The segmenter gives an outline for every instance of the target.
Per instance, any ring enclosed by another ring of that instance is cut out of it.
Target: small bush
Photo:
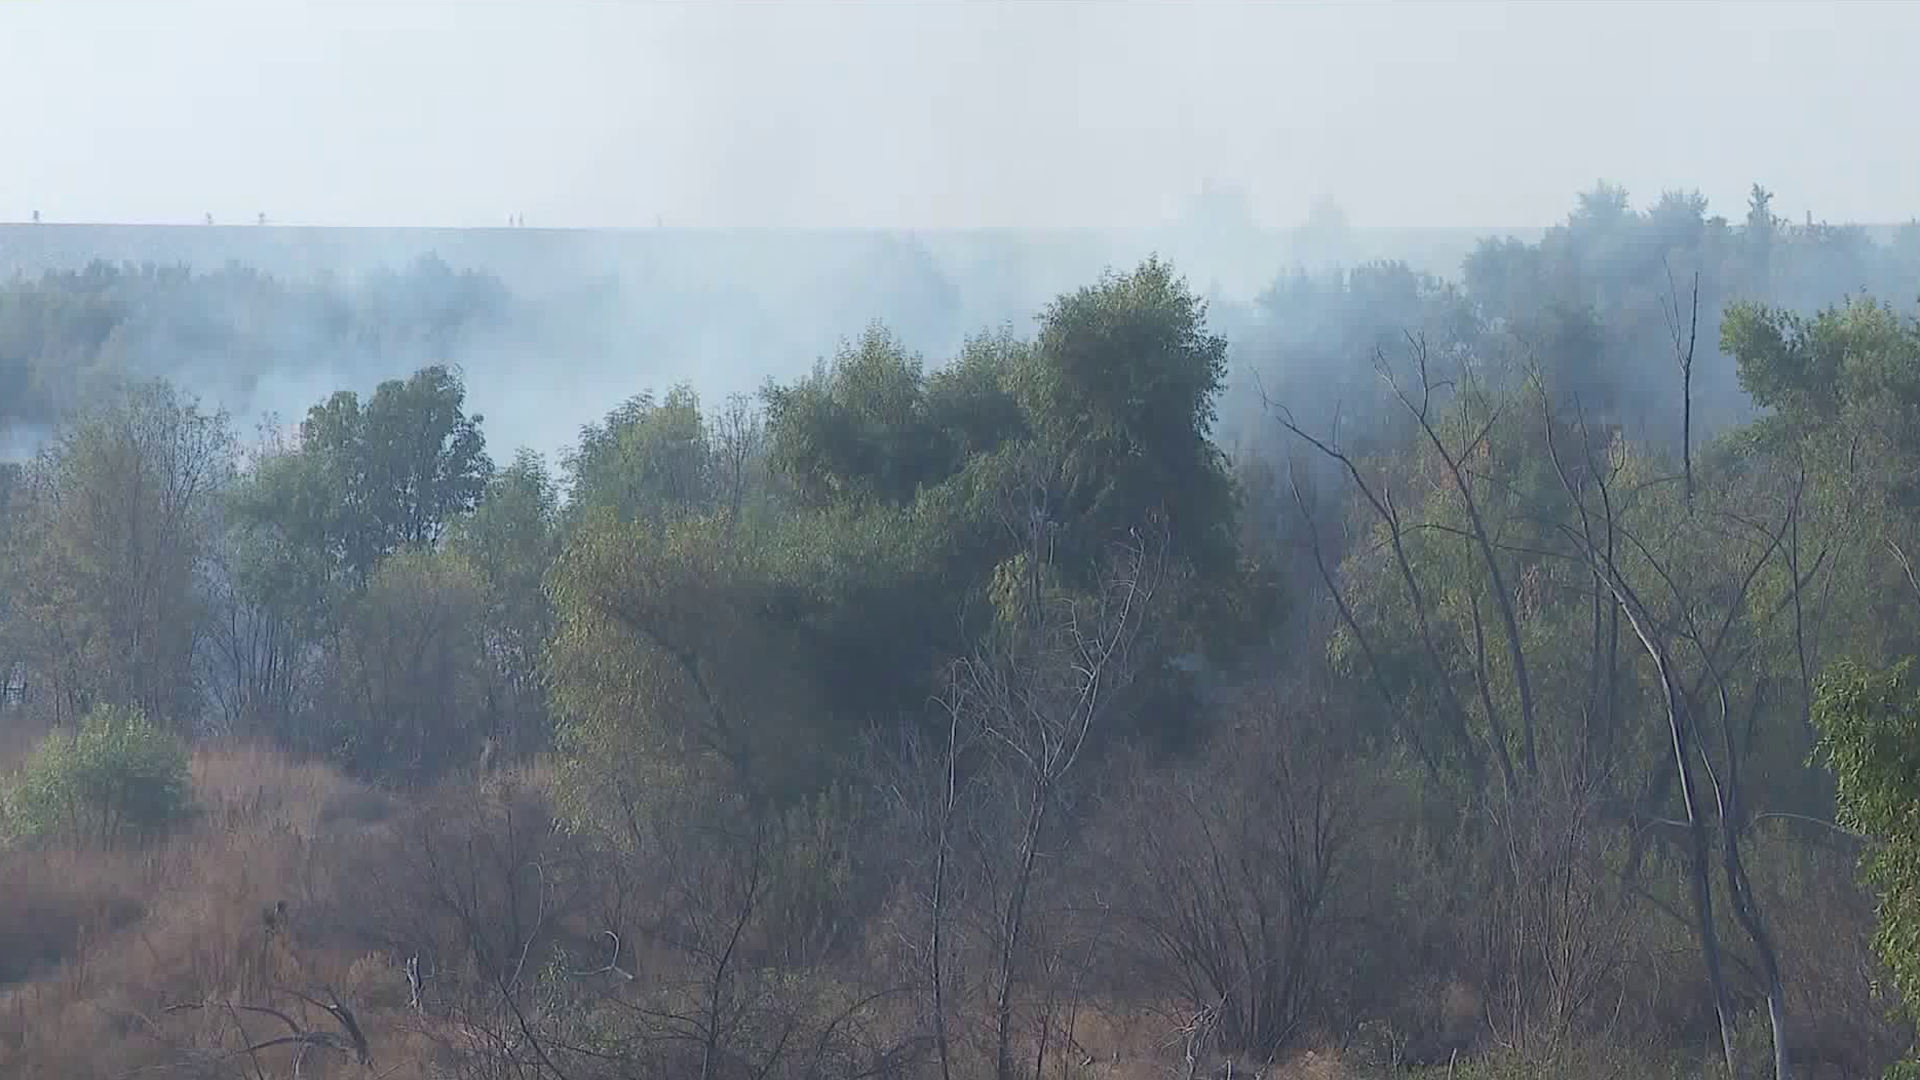
[[[17,839],[93,839],[107,844],[129,833],[145,833],[165,826],[188,814],[191,806],[188,753],[183,741],[153,725],[140,710],[108,706],[94,709],[84,717],[77,733],[56,732],[43,740],[4,792],[5,830]]]

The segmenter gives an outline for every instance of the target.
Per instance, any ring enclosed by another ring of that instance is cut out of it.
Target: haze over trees
[[[1762,187],[1732,221],[1683,191],[1636,203],[1601,184],[1538,241],[1484,240],[1450,281],[1397,262],[1283,272],[1251,303],[1211,302],[1171,263],[1154,257],[1063,292],[1025,324],[980,327],[950,356],[923,356],[886,323],[861,321],[808,371],[719,399],[637,379],[556,457],[491,442],[458,358],[475,336],[536,306],[495,277],[429,260],[358,284],[104,265],[0,286],[0,429],[44,429],[30,460],[0,466],[0,1073],[11,1075],[689,1077],[1116,1077],[1234,1075],[1858,1076],[1913,1069],[1915,768],[1920,416],[1920,234],[1781,222]],[[365,377],[257,430],[157,375],[228,356],[230,373],[294,368],[318,358]],[[1346,227],[1330,203],[1309,226],[1323,240]]]

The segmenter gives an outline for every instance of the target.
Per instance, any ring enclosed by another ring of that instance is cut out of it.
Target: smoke
[[[54,435],[54,429],[47,425],[34,423],[8,422],[0,419],[0,463],[23,463],[31,460]]]
[[[233,416],[243,435],[266,414],[291,425],[337,389],[363,393],[428,363],[456,364],[467,379],[470,407],[485,416],[489,444],[502,460],[522,445],[553,457],[614,404],[640,391],[687,383],[711,405],[775,379],[791,380],[878,319],[934,366],[954,355],[968,334],[1005,325],[1023,333],[1052,298],[1155,253],[1168,256],[1221,306],[1250,304],[1295,243],[1293,231],[1254,229],[1242,203],[1214,191],[1175,227],[1127,231],[479,230],[277,229],[112,226],[47,228],[0,226],[0,252],[26,281],[47,273],[91,275],[102,265],[129,267],[101,288],[128,309],[100,349],[101,360],[130,378],[164,378]],[[1457,257],[1467,241],[1440,239]],[[15,436],[28,453],[39,440]]]
[[[80,275],[80,291],[107,296],[122,316],[98,347],[97,365],[133,378],[165,378],[233,416],[243,436],[266,414],[289,426],[338,389],[367,393],[430,362],[459,367],[496,459],[527,446],[553,459],[619,400],[685,382],[714,408],[728,396],[799,376],[877,319],[934,367],[954,356],[967,334],[1005,326],[1024,334],[1051,299],[1155,253],[1169,259],[1210,302],[1209,324],[1232,343],[1230,386],[1218,434],[1229,444],[1271,428],[1264,395],[1288,403],[1309,426],[1364,425],[1381,404],[1374,357],[1404,350],[1408,336],[1488,353],[1582,354],[1567,372],[1611,381],[1593,392],[1670,385],[1674,366],[1663,315],[1669,281],[1706,269],[1696,387],[1706,427],[1744,415],[1745,400],[1715,342],[1719,310],[1743,289],[1703,259],[1725,256],[1738,235],[1691,197],[1667,196],[1640,214],[1610,187],[1579,197],[1565,223],[1547,230],[1379,229],[1353,219],[1333,196],[1317,200],[1298,227],[1262,229],[1243,190],[1208,184],[1172,226],[1126,230],[467,230],[0,226],[0,255],[26,283],[47,272]],[[1768,297],[1804,310],[1867,287],[1898,292],[1920,244],[1867,232],[1816,228],[1784,234]],[[47,427],[15,425],[0,432],[0,457],[26,458],[46,439]],[[1626,394],[1618,405],[1629,412],[1667,408]],[[150,268],[102,273],[100,262]],[[1605,313],[1597,324],[1582,324],[1580,311]]]

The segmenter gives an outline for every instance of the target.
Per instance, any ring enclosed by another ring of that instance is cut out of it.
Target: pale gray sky
[[[1248,187],[1264,222],[1293,224],[1318,192],[1335,193],[1356,225],[1541,225],[1565,215],[1575,193],[1602,177],[1626,184],[1642,206],[1668,186],[1699,187],[1736,218],[1752,179],[1773,187],[1783,214],[1902,221],[1920,210],[1919,5],[1908,3],[1362,3],[720,2],[680,5],[549,0],[359,3],[0,0],[0,219],[194,221],[201,217],[337,224],[499,225],[515,211],[542,225],[874,225],[907,227],[1155,224],[1169,220],[1206,175]]]

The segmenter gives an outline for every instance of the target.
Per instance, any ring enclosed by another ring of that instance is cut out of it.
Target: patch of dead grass
[[[185,1048],[239,1044],[235,1016],[223,1009],[169,1011],[169,1007],[201,1001],[261,1002],[278,986],[338,985],[343,993],[379,982],[379,962],[362,948],[342,948],[303,926],[302,912],[332,902],[337,887],[317,853],[329,806],[374,795],[322,763],[301,761],[250,743],[216,743],[197,746],[190,765],[200,814],[174,833],[142,848],[84,847],[0,851],[0,1059],[0,1077],[119,1077],[134,1069],[178,1061]],[[409,1036],[378,1016],[391,997],[390,989],[362,1014],[371,1038],[383,1045]],[[264,913],[285,901],[287,917],[270,928]]]

